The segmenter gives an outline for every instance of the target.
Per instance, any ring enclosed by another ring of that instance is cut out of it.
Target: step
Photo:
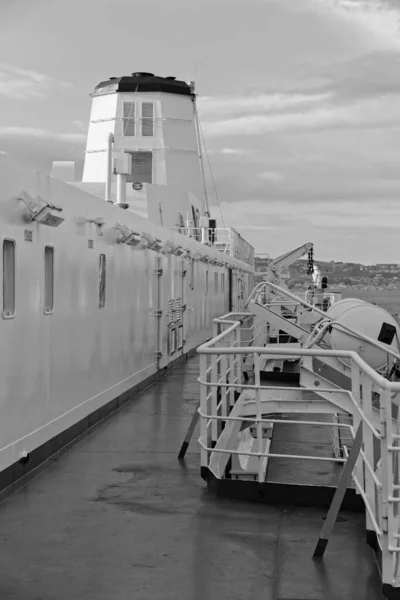
[[[235,480],[252,481],[258,481],[259,469],[259,458],[255,456],[232,454],[232,465],[230,471],[231,478]],[[258,452],[258,441],[251,433],[249,427],[241,432],[241,437],[237,449],[244,452]],[[270,436],[262,439],[262,452],[268,452],[271,442]],[[262,465],[263,479],[264,481],[268,462],[268,457],[262,457]]]

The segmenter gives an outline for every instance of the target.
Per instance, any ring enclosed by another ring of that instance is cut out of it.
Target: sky
[[[209,194],[213,212],[221,224],[218,200],[222,210],[223,224],[233,226],[260,252],[274,257],[309,241],[314,243],[315,259],[369,263],[400,262],[400,5],[400,0],[68,0],[0,0],[0,150],[21,162],[49,171],[53,160],[73,160],[82,167],[90,110],[90,94],[97,83],[108,78],[142,71],[196,81],[200,119],[218,196],[217,200],[208,167]]]

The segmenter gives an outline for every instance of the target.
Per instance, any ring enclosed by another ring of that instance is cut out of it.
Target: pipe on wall
[[[109,133],[107,140],[107,169],[106,176],[105,197],[105,201],[111,203],[113,202],[112,197],[111,190],[112,168],[112,150],[114,139],[113,133]]]

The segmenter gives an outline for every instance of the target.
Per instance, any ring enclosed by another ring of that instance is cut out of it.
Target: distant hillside
[[[344,289],[350,288],[361,289],[381,290],[385,289],[400,290],[400,264],[380,264],[369,266],[356,263],[315,261],[323,276],[328,276],[328,283],[329,287],[338,287]],[[301,259],[292,264],[285,272],[285,277],[287,285],[291,288],[296,287],[303,287],[310,282],[310,276],[307,275],[307,269],[308,265],[307,260]],[[262,271],[265,270],[265,260],[256,256],[256,270]]]

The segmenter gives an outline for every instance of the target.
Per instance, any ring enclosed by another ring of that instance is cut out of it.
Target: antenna
[[[199,156],[202,177],[203,181],[204,193],[205,204],[206,210],[206,215],[204,216],[210,217],[210,211],[208,198],[206,184],[204,167],[203,163],[203,159],[201,147],[201,140],[199,123],[198,116],[197,106],[195,97],[193,103],[194,109],[195,123],[198,142]],[[195,82],[191,80],[191,86],[194,92],[195,88]]]
[[[199,59],[197,58],[195,62],[194,68],[194,72],[192,80],[195,82],[198,68],[199,63]]]

